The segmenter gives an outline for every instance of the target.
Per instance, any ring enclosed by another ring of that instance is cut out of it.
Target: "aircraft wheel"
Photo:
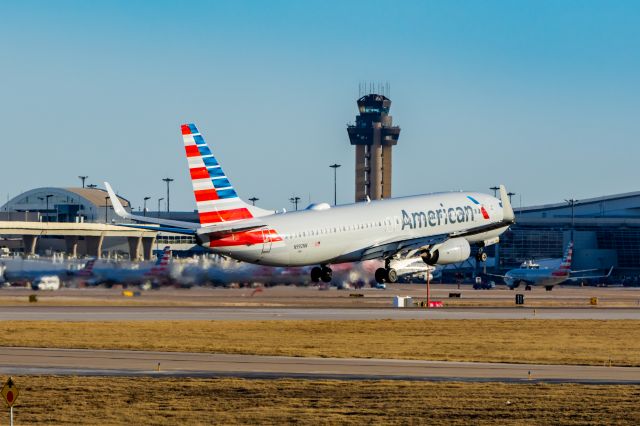
[[[391,283],[395,283],[398,281],[398,277],[396,269],[390,268],[387,270],[386,271],[386,277],[388,282]]]
[[[528,285],[525,287],[525,291],[531,291],[531,287],[532,286]]]
[[[321,277],[320,275],[321,280],[325,283],[329,283],[332,279],[332,271],[331,269],[327,267],[323,267],[321,270]]]
[[[484,252],[478,252],[476,255],[476,260],[480,262],[486,262],[488,257],[487,258],[487,254]]]
[[[387,277],[387,270],[383,268],[378,268],[375,272],[374,278],[375,276],[375,281],[380,284],[384,283]]]
[[[319,282],[322,274],[322,270],[321,268],[316,266],[317,267],[313,267],[310,273],[311,279],[311,281],[315,283]]]
[[[547,291],[552,291],[553,287],[554,286],[546,286],[545,289]]]

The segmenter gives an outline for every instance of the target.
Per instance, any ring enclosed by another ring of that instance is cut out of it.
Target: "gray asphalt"
[[[613,367],[455,362],[403,360],[389,359],[311,358],[241,355],[139,351],[35,348],[0,348],[0,375],[30,375],[45,374],[68,375],[172,376],[211,377],[343,379],[393,379],[416,380],[536,382],[569,383],[640,384],[640,367]]]
[[[640,308],[539,308],[535,309],[529,308],[444,308],[427,310],[416,308],[404,309],[382,308],[272,308],[250,307],[211,308],[199,307],[106,307],[102,306],[90,307],[68,306],[0,306],[0,320],[46,320],[69,321],[120,321],[143,320],[320,320],[413,319],[526,319],[534,318],[545,319],[594,319],[601,320],[624,319],[640,319]]]

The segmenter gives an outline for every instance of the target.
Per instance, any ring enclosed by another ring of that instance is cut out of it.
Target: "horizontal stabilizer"
[[[151,225],[133,224],[119,223],[118,226],[128,227],[130,228],[147,230],[152,231],[174,233],[188,235],[196,235],[197,231],[194,229],[181,228]]]
[[[126,211],[115,194],[109,183],[105,181],[105,185],[115,212],[119,217],[144,223],[152,223],[174,228],[181,228],[194,230],[200,228],[200,224],[192,222],[171,220],[137,215],[133,215]],[[170,231],[174,233],[178,231]]]
[[[221,239],[231,234],[238,232],[244,232],[265,227],[267,226],[262,220],[256,219],[251,219],[227,224],[213,225],[200,228],[197,232],[198,235],[207,235],[210,241],[211,240]]]

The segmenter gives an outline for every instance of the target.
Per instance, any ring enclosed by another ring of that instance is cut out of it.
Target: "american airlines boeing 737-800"
[[[271,266],[295,266],[318,265],[311,270],[311,281],[330,282],[332,274],[329,264],[384,258],[386,267],[376,270],[375,277],[378,282],[396,282],[398,273],[390,266],[392,260],[419,256],[429,265],[455,263],[466,260],[471,254],[471,245],[477,248],[474,255],[480,260],[487,259],[482,247],[496,243],[515,218],[504,186],[500,186],[500,199],[481,193],[458,192],[438,193],[381,200],[331,207],[325,203],[313,205],[302,211],[288,212],[274,212],[255,207],[241,200],[198,130],[194,124],[186,124],[181,127],[200,223],[196,223],[132,215],[123,208],[109,184],[105,184],[115,211],[120,217],[140,222],[161,225],[152,229],[194,235],[199,244],[215,252],[243,261]],[[126,226],[145,228],[137,223]]]

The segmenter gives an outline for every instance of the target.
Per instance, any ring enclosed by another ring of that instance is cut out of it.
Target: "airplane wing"
[[[503,278],[503,279],[508,277],[505,275],[495,274],[489,273],[488,273],[484,274],[484,275],[496,277]]]
[[[118,224],[121,226],[165,232],[193,235],[200,235],[207,234],[210,240],[220,239],[232,233],[251,230],[267,226],[262,220],[256,219],[250,219],[234,222],[227,224],[223,223],[203,227],[198,223],[157,218],[130,214],[124,208],[108,182],[104,182],[115,212],[121,218],[149,224],[155,224],[160,226],[154,226],[134,224]]]
[[[569,280],[574,281],[585,279],[604,278],[608,278],[611,274],[614,268],[614,266],[612,266],[606,275],[598,275],[584,276],[570,277]]]
[[[448,234],[439,235],[394,241],[380,243],[365,250],[362,254],[362,260],[369,260],[389,257],[398,253],[409,252],[413,250],[417,250],[423,247],[442,243],[450,238]]]

